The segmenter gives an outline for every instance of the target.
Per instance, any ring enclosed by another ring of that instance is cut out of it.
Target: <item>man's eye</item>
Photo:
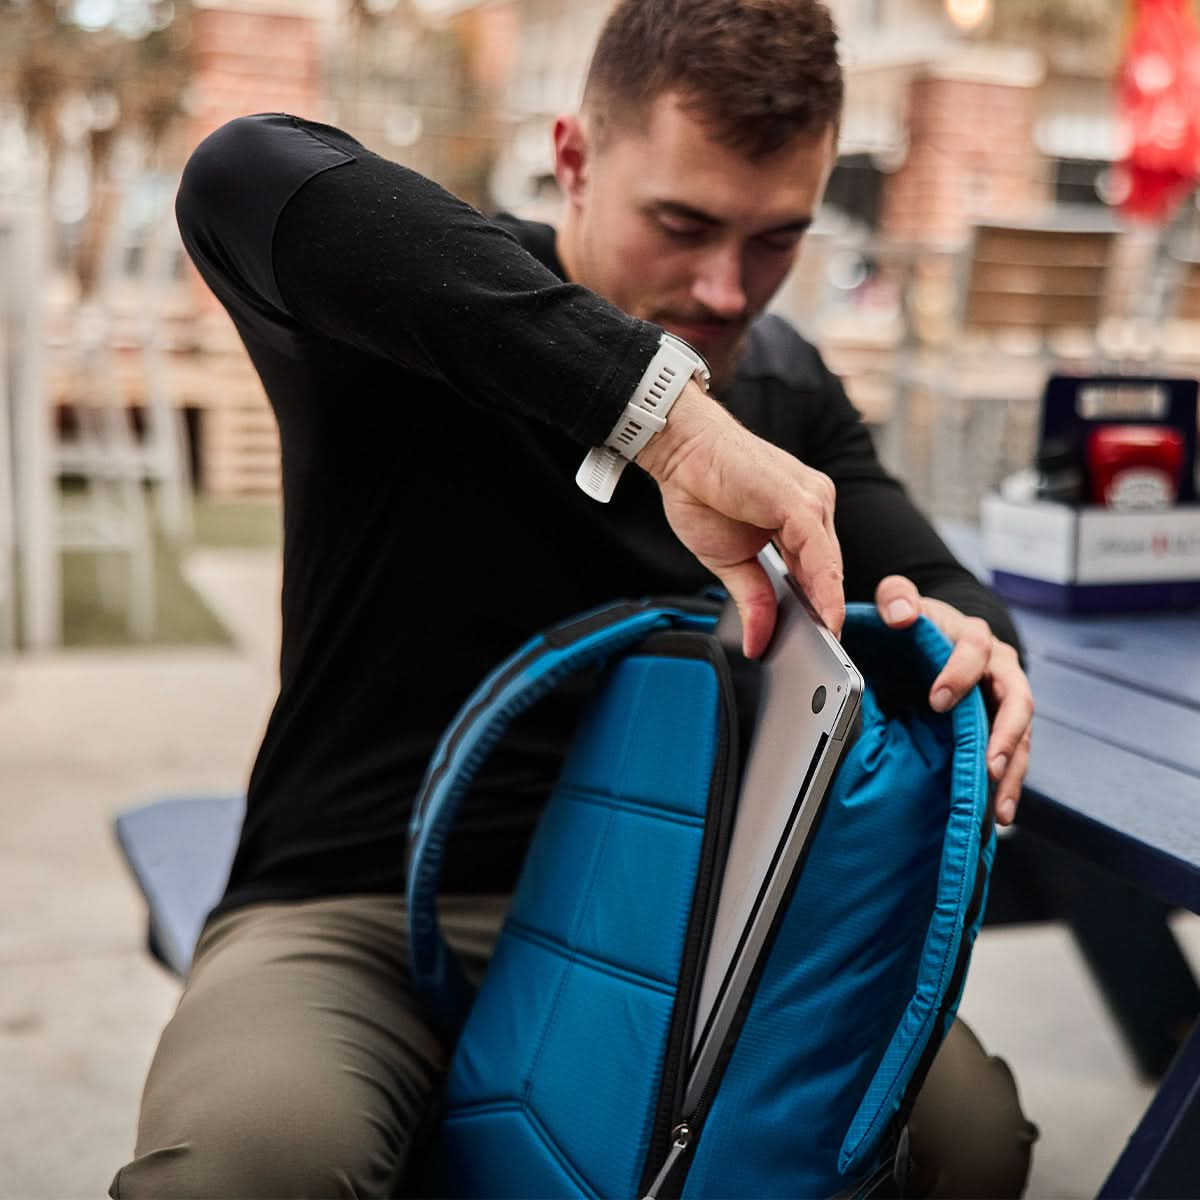
[[[686,241],[699,240],[707,231],[707,227],[700,223],[659,218],[659,227],[670,237],[677,240]]]
[[[796,249],[802,239],[802,233],[782,233],[761,236],[755,240],[764,249],[781,252],[789,252]]]

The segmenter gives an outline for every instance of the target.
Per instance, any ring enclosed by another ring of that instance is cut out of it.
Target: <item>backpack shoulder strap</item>
[[[436,746],[414,806],[409,828],[409,854],[406,886],[412,975],[415,988],[424,995],[445,1030],[456,1031],[464,1018],[474,993],[458,959],[445,941],[438,923],[437,896],[447,841],[461,803],[479,769],[512,722],[573,673],[602,664],[638,643],[652,632],[669,628],[711,630],[716,622],[713,604],[696,601],[649,601],[618,602],[578,616],[533,637],[494,669],[469,697]]]

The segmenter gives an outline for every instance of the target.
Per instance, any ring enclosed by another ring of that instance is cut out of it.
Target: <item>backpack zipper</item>
[[[691,1129],[687,1123],[681,1123],[672,1131],[674,1139],[669,1153],[662,1167],[651,1184],[642,1200],[658,1200],[658,1193],[666,1181],[678,1160],[689,1147],[691,1140]]]
[[[680,1114],[686,1089],[695,1006],[698,999],[701,973],[716,914],[716,882],[728,852],[738,789],[738,726],[731,671],[720,644],[709,635],[706,655],[717,674],[720,699],[718,739],[704,836],[684,945],[679,980],[664,1061],[663,1077],[639,1193],[652,1200],[658,1200],[678,1161],[695,1142],[695,1128]],[[674,640],[679,634],[667,633],[655,637]]]
[[[759,959],[733,1021],[725,1035],[717,1063],[694,1106],[689,1112],[680,1112],[686,1089],[687,1066],[690,1056],[685,1056],[681,1074],[683,1083],[678,1093],[674,1131],[686,1130],[686,1139],[681,1146],[677,1139],[672,1142],[652,1185],[645,1193],[645,1200],[667,1200],[681,1194],[673,1189],[665,1190],[676,1165],[685,1152],[696,1144],[721,1082],[732,1049],[740,1034],[779,929],[789,908],[794,890],[798,884],[808,846],[795,866],[790,884],[774,917]],[[736,793],[721,815],[732,814],[736,805],[737,775],[733,774],[732,782],[726,781],[726,788]],[[693,993],[697,991],[698,978],[685,979],[681,977],[679,1000],[686,989]],[[707,946],[716,905],[711,903],[703,944]],[[808,842],[810,846],[825,810],[823,804],[816,817]],[[723,854],[727,853],[731,829],[725,829]],[[690,1031],[694,1014],[689,1014],[688,1027]],[[688,1002],[695,1004],[693,994]]]

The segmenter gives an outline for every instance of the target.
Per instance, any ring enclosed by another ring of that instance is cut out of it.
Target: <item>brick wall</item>
[[[195,11],[193,102],[186,138],[188,151],[215,129],[236,116],[263,111],[288,111],[320,119],[323,114],[319,22],[316,14],[293,5],[283,11],[260,0],[245,0],[240,5],[207,5]],[[279,491],[279,446],[276,426],[260,383],[225,313],[197,275],[192,271],[194,342],[197,352],[176,363],[175,380],[179,402],[200,409],[200,489],[216,498],[273,498]]]
[[[226,121],[238,115],[262,111],[287,111],[317,117],[321,116],[318,25],[312,14],[209,6],[197,9],[194,29],[195,49],[194,104],[191,128],[194,143]]]
[[[886,181],[882,222],[885,233],[901,241],[952,242],[964,237],[974,217],[1015,218],[1034,214],[1047,200],[1044,165],[1032,142],[1036,108],[1036,89],[1026,84],[926,75],[915,78],[909,88],[909,153],[902,167]]]

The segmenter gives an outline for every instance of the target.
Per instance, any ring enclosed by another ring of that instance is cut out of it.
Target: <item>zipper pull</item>
[[[689,1124],[681,1123],[672,1131],[673,1141],[670,1151],[664,1163],[642,1200],[657,1200],[658,1193],[665,1183],[678,1160],[689,1147],[691,1140],[691,1130]]]

